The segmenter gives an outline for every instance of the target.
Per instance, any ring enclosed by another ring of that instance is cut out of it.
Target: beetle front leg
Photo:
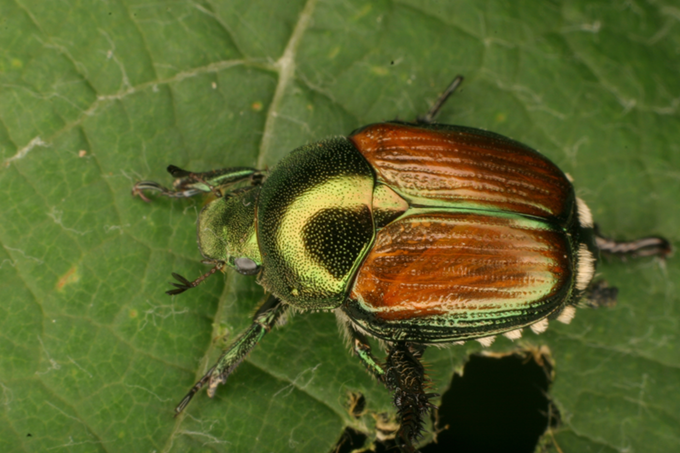
[[[192,388],[177,406],[175,410],[176,415],[182,412],[197,392],[207,384],[207,393],[209,397],[213,397],[218,385],[225,383],[228,377],[238,366],[247,355],[272,328],[280,317],[285,311],[287,306],[271,294],[254,316],[253,323],[240,337],[227,348],[217,362]]]
[[[144,191],[151,191],[160,192],[161,195],[173,198],[187,198],[203,193],[212,192],[218,197],[222,196],[221,189],[249,179],[254,186],[262,182],[263,174],[258,170],[246,167],[237,167],[221,169],[197,173],[186,171],[170,164],[167,169],[170,174],[176,178],[173,182],[173,189],[169,189],[154,181],[141,181],[135,184],[132,190],[132,195],[138,195],[146,202],[151,201],[144,195]]]
[[[618,256],[625,260],[628,257],[635,257],[657,256],[663,260],[670,255],[673,251],[671,244],[667,239],[659,236],[649,236],[630,241],[620,241],[611,239],[601,235],[599,228],[595,224],[595,241],[598,248],[603,255],[614,256]],[[615,287],[610,287],[605,280],[591,282],[584,297],[578,305],[594,308],[603,307],[610,307],[616,305],[616,297],[619,290]]]

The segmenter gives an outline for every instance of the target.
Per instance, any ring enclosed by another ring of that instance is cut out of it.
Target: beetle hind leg
[[[608,282],[604,280],[599,280],[590,284],[586,291],[585,296],[579,304],[580,305],[584,305],[589,308],[611,307],[615,306],[617,302],[618,288],[609,286]]]
[[[402,452],[413,453],[418,452],[412,444],[422,437],[424,418],[431,408],[436,408],[429,400],[440,395],[426,392],[429,381],[425,373],[425,369],[420,360],[425,350],[424,346],[401,342],[394,343],[390,345],[387,358],[384,364],[380,363],[371,352],[371,348],[363,334],[348,326],[348,331],[352,338],[354,352],[374,377],[385,385],[393,394],[393,402],[397,409],[400,426],[396,435],[396,441],[399,448]]]
[[[422,437],[424,418],[431,408],[436,408],[429,400],[439,394],[426,392],[429,381],[425,373],[425,369],[420,361],[425,347],[398,341],[390,348],[386,362],[384,379],[387,387],[394,392],[393,401],[397,408],[400,421],[400,427],[397,433],[397,442],[401,451],[410,453],[417,452],[413,443]]]
[[[417,123],[429,124],[433,123],[436,116],[444,104],[448,99],[463,82],[463,76],[458,75],[451,83],[447,88],[437,99],[430,109],[425,115],[419,116],[416,120]]]
[[[624,258],[628,256],[636,257],[657,256],[664,259],[672,253],[672,246],[668,240],[659,236],[649,236],[630,241],[619,241],[608,238],[601,235],[596,225],[595,228],[595,238],[597,246],[601,252],[606,255],[615,255]]]

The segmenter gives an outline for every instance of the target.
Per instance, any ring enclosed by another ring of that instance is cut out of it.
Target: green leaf
[[[376,414],[392,410],[389,394],[369,377],[347,350],[329,313],[301,314],[270,334],[211,401],[201,392],[181,417],[172,418],[174,406],[220,353],[223,333],[231,340],[247,325],[264,293],[250,278],[229,274],[172,299],[164,294],[172,271],[191,277],[206,271],[196,247],[194,222],[202,201],[155,199],[150,205],[130,196],[131,185],[144,178],[168,183],[167,164],[198,170],[240,165],[270,167],[296,146],[331,135],[346,134],[356,127],[397,117],[408,120],[423,112],[456,74],[466,75],[465,85],[442,112],[439,121],[490,129],[538,148],[574,177],[578,194],[589,203],[604,232],[623,239],[658,233],[678,243],[680,172],[679,8],[669,1],[620,3],[584,1],[546,2],[327,1],[55,2],[0,0],[0,267],[0,451],[267,451],[330,452],[346,425],[373,433]],[[677,451],[679,447],[680,317],[677,290],[680,262],[673,256],[664,266],[654,260],[602,263],[601,275],[620,288],[619,304],[612,309],[580,310],[570,326],[553,326],[541,337],[528,333],[517,344],[500,338],[491,349],[497,352],[548,346],[556,366],[551,395],[560,411],[563,424],[543,440],[563,451]],[[469,353],[481,350],[477,343],[426,352],[436,392],[442,393]],[[350,391],[366,395],[368,414],[356,420],[347,411]]]

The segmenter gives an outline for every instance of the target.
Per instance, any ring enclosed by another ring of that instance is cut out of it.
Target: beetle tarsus
[[[217,198],[221,198],[222,194],[220,190],[209,182],[210,178],[214,176],[214,172],[194,173],[180,168],[173,165],[168,165],[167,170],[175,179],[173,186],[180,192],[185,193],[187,188],[191,188],[197,183],[202,185],[215,195]]]
[[[132,195],[138,196],[147,202],[152,201],[143,194],[145,190],[158,192],[162,195],[171,198],[189,198],[199,194],[211,192],[219,199],[223,196],[222,188],[229,187],[249,179],[252,185],[260,185],[264,178],[263,174],[258,170],[246,167],[238,167],[228,168],[199,173],[191,172],[170,164],[166,169],[175,179],[173,183],[173,190],[169,189],[154,181],[140,181],[133,186]]]
[[[257,185],[263,181],[263,175],[261,171],[247,167],[237,167],[220,169],[203,172],[190,172],[170,164],[167,169],[170,174],[177,179],[173,182],[173,187],[178,191],[186,192],[191,191],[196,193],[207,192],[214,192],[218,197],[222,196],[221,188],[229,187],[240,182],[250,179],[252,185]]]
[[[385,385],[394,392],[393,401],[397,409],[400,421],[400,427],[397,433],[397,442],[401,451],[411,453],[417,451],[412,444],[422,437],[424,417],[434,405],[428,400],[439,395],[434,393],[426,393],[425,389],[429,381],[425,374],[425,370],[420,361],[424,348],[402,342],[398,342],[390,350],[386,361],[385,372]]]
[[[617,302],[618,288],[609,286],[607,281],[603,280],[593,282],[587,289],[586,295],[581,303],[583,305],[590,308],[611,307],[615,306]]]
[[[671,255],[673,250],[669,241],[661,236],[649,236],[630,241],[618,241],[602,236],[596,225],[595,232],[595,237],[597,246],[602,253],[606,255],[614,255],[624,258],[628,256],[634,257],[657,256],[664,259]]]
[[[431,403],[430,399],[440,396],[435,393],[426,393],[425,389],[429,381],[425,373],[425,369],[420,361],[424,351],[424,346],[400,342],[395,343],[390,347],[385,364],[380,364],[378,360],[372,355],[370,346],[363,334],[350,328],[350,334],[354,337],[353,350],[373,376],[393,392],[393,401],[397,409],[400,425],[396,435],[397,444],[400,451],[408,453],[417,453],[413,443],[422,437],[424,417],[435,405]]]
[[[132,196],[139,196],[142,200],[146,202],[152,201],[143,194],[145,190],[151,191],[158,192],[165,196],[173,197],[175,192],[167,188],[156,182],[152,181],[140,181],[133,186],[132,191]]]
[[[175,178],[183,178],[188,176],[192,173],[190,172],[182,169],[178,167],[173,165],[169,165],[166,170]]]
[[[190,390],[175,408],[175,418],[187,407],[191,400],[194,396],[209,381],[214,370],[216,366],[213,366],[199,381],[195,383],[193,387]]]
[[[434,122],[434,119],[444,104],[448,99],[462,83],[464,79],[463,76],[459,75],[455,77],[455,78],[447,88],[438,98],[435,102],[430,109],[427,114],[418,117],[416,121],[418,123],[430,124]]]
[[[208,386],[207,393],[210,397],[214,396],[217,386],[225,383],[228,377],[259,342],[273,327],[284,312],[287,306],[271,294],[258,310],[250,327],[225,350],[216,363],[191,389],[176,407],[175,411],[176,415],[183,411],[197,392],[206,385]]]

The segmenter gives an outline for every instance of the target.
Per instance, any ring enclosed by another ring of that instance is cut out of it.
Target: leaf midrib
[[[277,62],[267,68],[278,73],[278,80],[271,103],[268,109],[257,159],[257,168],[264,168],[267,154],[272,145],[273,131],[278,109],[285,93],[294,77],[296,53],[300,42],[311,20],[317,0],[307,0],[300,14],[282,55]],[[181,428],[185,415],[179,415],[176,419],[173,429],[166,443],[160,451],[169,453],[177,435],[183,432]],[[232,274],[229,282],[225,285],[219,300],[214,319],[221,319],[226,307],[227,295],[234,279]],[[208,368],[211,354],[215,346],[213,342],[209,342],[205,353],[198,368],[195,380],[200,379]],[[342,419],[341,415],[334,408],[298,386],[293,382],[282,376],[272,376],[278,379],[286,381],[296,389],[305,393],[338,415]],[[213,330],[211,338],[219,336],[220,323],[213,323]],[[180,78],[176,76],[172,79],[181,80],[187,76]],[[245,64],[241,59],[234,62]]]

